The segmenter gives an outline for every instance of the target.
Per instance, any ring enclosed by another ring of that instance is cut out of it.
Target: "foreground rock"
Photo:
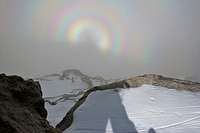
[[[20,77],[16,76],[7,76],[3,74],[0,74],[0,133],[57,133],[61,132],[57,130],[50,126],[46,119],[47,115],[47,111],[44,107],[44,101],[42,98],[42,94],[41,90],[40,85],[32,80],[28,80],[26,81]]]
[[[63,119],[56,127],[62,130],[63,131],[71,126],[72,123],[74,118],[73,117],[74,113],[86,100],[89,95],[94,92],[98,91],[102,91],[111,89],[122,88],[134,88],[139,87],[145,84],[151,85],[158,86],[175,89],[180,90],[185,90],[195,92],[200,91],[200,83],[190,82],[192,81],[181,80],[170,78],[165,77],[158,75],[142,75],[144,76],[140,76],[117,82],[106,85],[94,87],[85,92],[85,93],[67,113]]]

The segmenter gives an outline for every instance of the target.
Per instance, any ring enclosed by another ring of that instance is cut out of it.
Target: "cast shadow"
[[[79,120],[76,125],[78,126],[80,132],[75,132],[78,133],[108,133],[106,132],[113,133],[138,133],[138,132],[134,124],[129,118],[125,109],[124,105],[122,104],[122,100],[118,92],[108,90],[110,91],[104,91],[92,94],[93,95],[89,96],[85,105],[80,108],[79,116],[78,114],[77,116]],[[155,133],[155,130],[151,129],[150,128],[148,133]],[[108,126],[108,121],[110,124],[110,126]],[[86,117],[90,116],[89,117],[89,118]]]

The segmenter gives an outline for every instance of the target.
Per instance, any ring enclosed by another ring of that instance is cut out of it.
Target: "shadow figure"
[[[107,91],[100,91],[96,93],[91,94],[87,99],[87,100],[84,104],[84,106],[81,106],[79,110],[75,112],[75,115],[74,120],[76,123],[74,128],[73,133],[138,133],[135,126],[133,122],[129,119],[124,106],[122,102],[121,98],[118,92],[111,90]],[[154,133],[150,128],[150,133]]]

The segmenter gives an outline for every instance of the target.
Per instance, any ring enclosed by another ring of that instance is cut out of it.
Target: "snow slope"
[[[197,93],[185,91],[178,91],[174,89],[170,89],[161,87],[157,87],[149,85],[144,85],[138,88],[122,89],[118,92],[113,90],[102,91],[98,91],[93,93],[88,97],[86,101],[79,109],[75,111],[74,117],[74,121],[72,125],[69,129],[65,130],[65,133],[131,133],[137,133],[135,132],[143,133],[143,132],[147,133],[149,128],[154,128],[157,133],[199,133],[200,129],[200,93]]]

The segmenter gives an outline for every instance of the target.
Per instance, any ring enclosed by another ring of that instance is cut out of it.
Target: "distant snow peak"
[[[86,83],[88,86],[88,88],[90,88],[94,86],[105,84],[106,84],[112,81],[113,80],[107,80],[100,76],[93,77],[85,74],[80,71],[81,70],[73,69],[69,69],[65,70],[60,73],[56,73],[43,76],[36,78],[34,79],[37,80],[42,81],[46,81],[63,80],[69,80],[73,83],[81,81]]]

